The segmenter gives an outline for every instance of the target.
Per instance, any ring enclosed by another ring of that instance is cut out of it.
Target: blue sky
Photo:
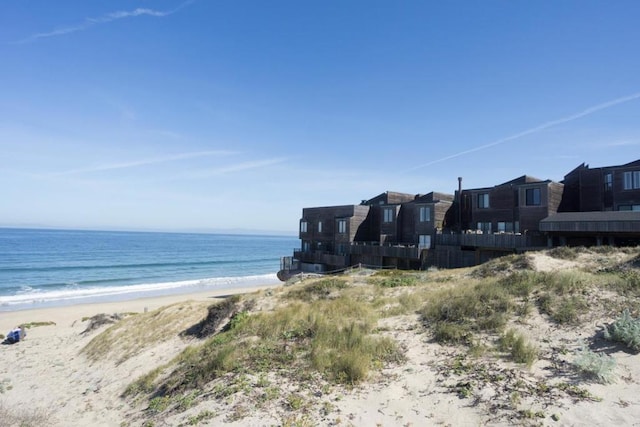
[[[273,1],[157,0],[90,2],[86,1],[4,0],[0,6],[0,226],[26,226],[158,230],[266,230],[295,233],[303,207],[358,203],[386,190],[411,193],[454,192],[460,175],[466,188],[490,186],[526,174],[555,181],[584,161],[593,167],[620,164],[640,158],[640,1]]]

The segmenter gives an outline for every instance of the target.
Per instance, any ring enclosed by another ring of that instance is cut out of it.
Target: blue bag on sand
[[[21,328],[17,328],[12,330],[7,334],[6,340],[10,343],[15,343],[20,341],[21,339]]]

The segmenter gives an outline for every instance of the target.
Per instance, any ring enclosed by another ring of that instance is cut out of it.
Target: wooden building
[[[430,249],[437,230],[442,226],[445,214],[452,203],[453,195],[433,192],[425,195],[416,195],[394,192],[385,192],[368,200],[364,200],[358,205],[347,205],[323,207],[304,208],[299,227],[299,236],[301,240],[301,249],[294,251],[294,257],[283,259],[283,270],[297,270],[309,272],[323,272],[337,270],[359,264],[380,267],[420,268],[425,258],[425,252]]]
[[[640,245],[640,159],[623,165],[594,168],[582,164],[567,174],[561,183],[525,175],[493,187],[462,189],[460,178],[458,191],[453,195],[434,192],[422,195],[393,192],[382,193],[357,205],[305,208],[300,222],[301,248],[291,257],[283,257],[281,278],[294,271],[332,271],[359,264],[378,267],[421,268],[428,266],[457,267],[474,265],[505,254],[562,245]]]
[[[625,211],[640,211],[640,159],[623,165],[591,168],[583,163],[564,177],[565,191],[559,212]]]
[[[549,238],[549,245],[599,245],[603,244],[618,245],[640,245],[640,159],[623,165],[591,168],[583,163],[566,175],[563,181],[565,185],[562,201],[557,214],[549,217],[541,221],[541,229]]]
[[[563,191],[563,184],[548,180],[543,180],[524,175],[510,181],[491,187],[468,189],[459,189],[456,193],[455,203],[447,217],[444,232],[436,237],[433,264],[442,267],[454,267],[475,265],[505,254],[547,247],[547,240],[542,234],[539,228],[540,221],[550,215],[556,213],[561,202]]]

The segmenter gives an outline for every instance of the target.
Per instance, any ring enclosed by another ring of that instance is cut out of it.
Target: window
[[[489,193],[480,193],[482,194],[478,194],[478,208],[489,208]]]
[[[431,211],[429,206],[421,206],[419,209],[419,221],[422,222],[427,222],[431,220],[431,214],[430,216]]]
[[[302,246],[302,251],[305,252],[310,252],[310,243],[306,241],[303,241]]]
[[[605,191],[611,191],[613,186],[613,182],[612,173],[605,173],[604,178],[604,187]]]
[[[393,222],[393,208],[384,208],[383,213],[383,222],[385,223],[389,223]]]
[[[304,220],[300,222],[300,232],[302,233],[306,233],[307,231],[307,222]]]
[[[483,233],[488,234],[490,234],[492,230],[491,223],[492,222],[478,222],[477,225],[477,229]]]
[[[419,235],[419,249],[430,249],[431,247],[431,235]]]
[[[322,221],[319,221],[318,224],[318,228],[317,226],[318,232],[318,233],[322,233],[323,225]]]
[[[635,204],[637,205],[620,205],[618,208],[619,211],[640,211],[640,204]]]
[[[630,171],[628,172],[624,172],[623,179],[623,186],[624,190],[640,189],[640,171]]]
[[[346,233],[346,220],[342,219],[340,220],[338,220],[338,231],[341,235],[342,234]]]
[[[500,232],[505,232],[510,233],[514,231],[513,223],[511,222],[498,222],[497,225],[497,231]]]
[[[541,204],[541,189],[539,188],[529,188],[531,189],[526,189],[526,195],[525,193],[526,202],[526,206],[540,206]]]

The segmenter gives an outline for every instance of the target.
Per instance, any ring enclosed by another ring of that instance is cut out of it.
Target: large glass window
[[[419,218],[420,222],[427,222],[431,220],[431,211],[429,206],[421,206],[419,210]]]
[[[478,194],[478,208],[489,208],[489,193],[480,193],[482,194]]]
[[[623,177],[623,188],[626,190],[636,189],[640,189],[640,171],[627,171],[629,172],[624,172]]]
[[[604,178],[604,187],[605,191],[611,191],[613,187],[613,180],[612,173],[605,173]]]
[[[338,233],[342,234],[346,233],[346,220],[342,219],[340,220],[338,220]]]
[[[531,189],[526,189],[526,205],[529,206],[540,206],[541,204],[541,189],[539,188],[529,188]]]
[[[477,229],[480,231],[482,231],[482,233],[489,234],[493,231],[492,230],[491,222],[478,222],[477,225]]]
[[[514,231],[514,227],[512,222],[498,222],[497,225],[497,231],[500,232],[505,232],[510,233]]]
[[[431,235],[419,235],[419,248],[422,249],[430,249],[431,247]]]
[[[637,204],[633,205],[620,205],[618,208],[619,211],[640,211],[640,204]]]
[[[384,216],[383,219],[384,222],[387,223],[393,222],[393,208],[384,208],[383,213]]]
[[[307,228],[308,224],[307,221],[303,220],[300,223],[300,232],[305,233],[307,232]]]
[[[319,221],[318,224],[318,233],[322,233],[323,225],[322,221]]]

